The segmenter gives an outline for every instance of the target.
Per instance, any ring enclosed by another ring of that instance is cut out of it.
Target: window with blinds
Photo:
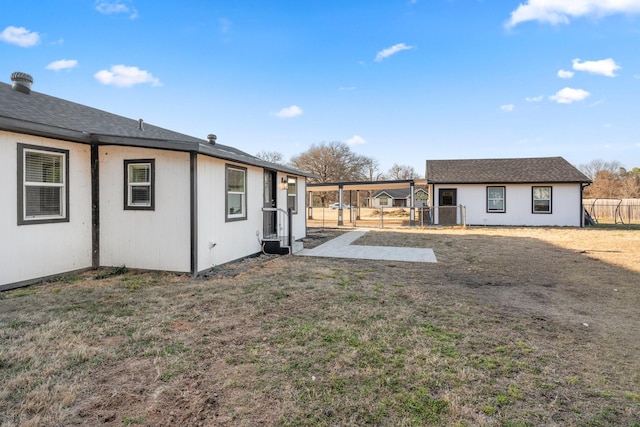
[[[125,204],[124,208],[127,210],[154,210],[154,159],[146,159],[144,160],[125,160]]]
[[[532,213],[552,213],[552,186],[532,186]]]
[[[226,192],[227,196],[226,201],[226,220],[239,220],[246,219],[246,169],[237,167],[227,166],[226,169]]]
[[[20,178],[18,193],[18,224],[24,224],[63,221],[68,221],[67,207],[68,203],[68,163],[69,151],[28,145],[24,144],[18,144],[18,166]]]
[[[492,213],[502,213],[506,212],[505,204],[505,200],[506,186],[488,186],[487,189],[487,212]]]

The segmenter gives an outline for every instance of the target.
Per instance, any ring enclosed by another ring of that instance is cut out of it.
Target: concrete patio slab
[[[356,230],[341,235],[313,249],[304,249],[294,254],[297,256],[308,256],[359,259],[399,261],[410,262],[428,262],[433,263],[437,262],[433,249],[427,248],[391,247],[383,246],[370,246],[352,245],[352,243],[365,234],[369,230]]]

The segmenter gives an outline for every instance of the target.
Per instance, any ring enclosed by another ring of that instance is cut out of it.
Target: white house
[[[214,135],[200,139],[32,91],[32,78],[24,73],[13,73],[13,85],[0,83],[0,197],[3,203],[0,213],[0,290],[26,285],[53,276],[92,268],[116,266],[197,274],[224,263],[259,253],[265,245],[270,250],[291,249],[295,240],[306,237],[305,194],[307,174],[281,165],[269,163],[234,148],[217,143]]]
[[[591,182],[586,176],[560,156],[540,158],[488,159],[448,160],[426,160],[426,179],[432,196],[433,216],[433,223],[443,225],[455,224],[507,226],[582,226],[584,222],[584,212],[582,204],[582,189]]]

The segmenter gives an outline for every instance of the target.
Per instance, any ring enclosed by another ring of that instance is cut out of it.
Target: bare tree
[[[596,177],[597,173],[601,171],[605,171],[610,172],[614,174],[618,172],[621,166],[620,162],[616,161],[607,162],[601,159],[596,159],[586,164],[582,164],[578,165],[578,169],[582,172],[589,178],[593,181]]]
[[[371,181],[379,181],[384,180],[386,179],[386,175],[380,170],[380,166],[377,160],[371,159],[369,159],[370,162],[368,166],[368,180]]]
[[[328,182],[351,181],[364,181],[369,179],[371,171],[375,161],[365,156],[356,154],[343,142],[336,142],[326,143],[324,142],[317,145],[313,144],[307,151],[293,157],[290,162],[292,166],[298,169],[318,176],[318,178],[310,180],[311,182],[324,183]]]
[[[579,169],[593,181],[591,185],[586,188],[584,194],[584,198],[631,198],[640,197],[640,168],[636,167],[628,171],[617,161],[612,161],[594,160],[587,164],[579,165]]]
[[[256,154],[257,158],[273,163],[280,164],[284,164],[283,160],[284,158],[283,154],[279,152],[275,151],[271,151],[263,150]]]
[[[616,173],[611,172],[607,170],[599,170],[596,174],[591,185],[584,190],[587,198],[615,198],[620,196],[620,176]]]
[[[415,170],[412,166],[404,165],[399,165],[394,163],[394,164],[389,171],[388,174],[392,180],[400,180],[417,179],[421,177]]]

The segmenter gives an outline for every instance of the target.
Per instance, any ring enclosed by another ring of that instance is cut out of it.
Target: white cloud
[[[527,2],[518,6],[518,8],[511,12],[511,18],[505,23],[505,27],[511,28],[521,23],[529,21],[537,21],[543,23],[548,23],[553,25],[562,24],[568,24],[572,18],[586,17],[584,16],[599,18],[610,15],[617,14],[631,14],[640,13],[640,2],[637,0],[527,0]]]
[[[97,0],[96,3],[96,10],[103,14],[128,14],[130,19],[134,19],[138,17],[138,13],[136,9],[129,6],[122,0]]]
[[[346,144],[351,145],[358,145],[365,144],[366,142],[366,140],[357,134],[352,137],[346,140]]]
[[[500,110],[504,112],[511,112],[514,110],[515,106],[512,104],[508,104],[500,106]]]
[[[71,69],[77,67],[78,61],[76,60],[69,60],[64,59],[52,62],[45,67],[46,69],[51,70],[57,71],[65,69]]]
[[[524,99],[528,102],[541,102],[544,98],[543,94],[538,96],[531,97],[527,97]]]
[[[571,71],[560,69],[557,73],[558,78],[569,79],[573,77],[575,73]]]
[[[577,101],[581,101],[588,97],[590,93],[582,89],[577,89],[566,87],[555,93],[555,95],[548,97],[552,100],[558,103],[563,104],[569,104]]]
[[[293,106],[286,107],[282,109],[276,113],[273,113],[276,117],[281,118],[291,118],[302,115],[304,111],[300,107],[296,105],[291,105]]]
[[[640,79],[640,74],[635,74],[633,77],[636,79]]]
[[[574,70],[585,71],[594,74],[598,74],[610,77],[616,77],[615,71],[621,68],[612,58],[602,60],[594,61],[588,61],[580,62],[580,59],[575,59],[572,61]]]
[[[109,70],[102,70],[96,73],[94,76],[99,82],[105,85],[111,85],[119,87],[131,87],[137,84],[149,83],[153,86],[161,86],[161,82],[150,73],[135,66],[115,65]]]
[[[406,50],[410,50],[416,48],[413,46],[409,46],[404,43],[400,43],[385,49],[377,53],[375,60],[377,62],[379,62],[386,58],[387,58],[401,51]]]
[[[23,47],[31,47],[37,45],[40,41],[40,35],[36,32],[32,32],[23,27],[7,26],[0,34],[0,40],[10,44],[14,44]]]

